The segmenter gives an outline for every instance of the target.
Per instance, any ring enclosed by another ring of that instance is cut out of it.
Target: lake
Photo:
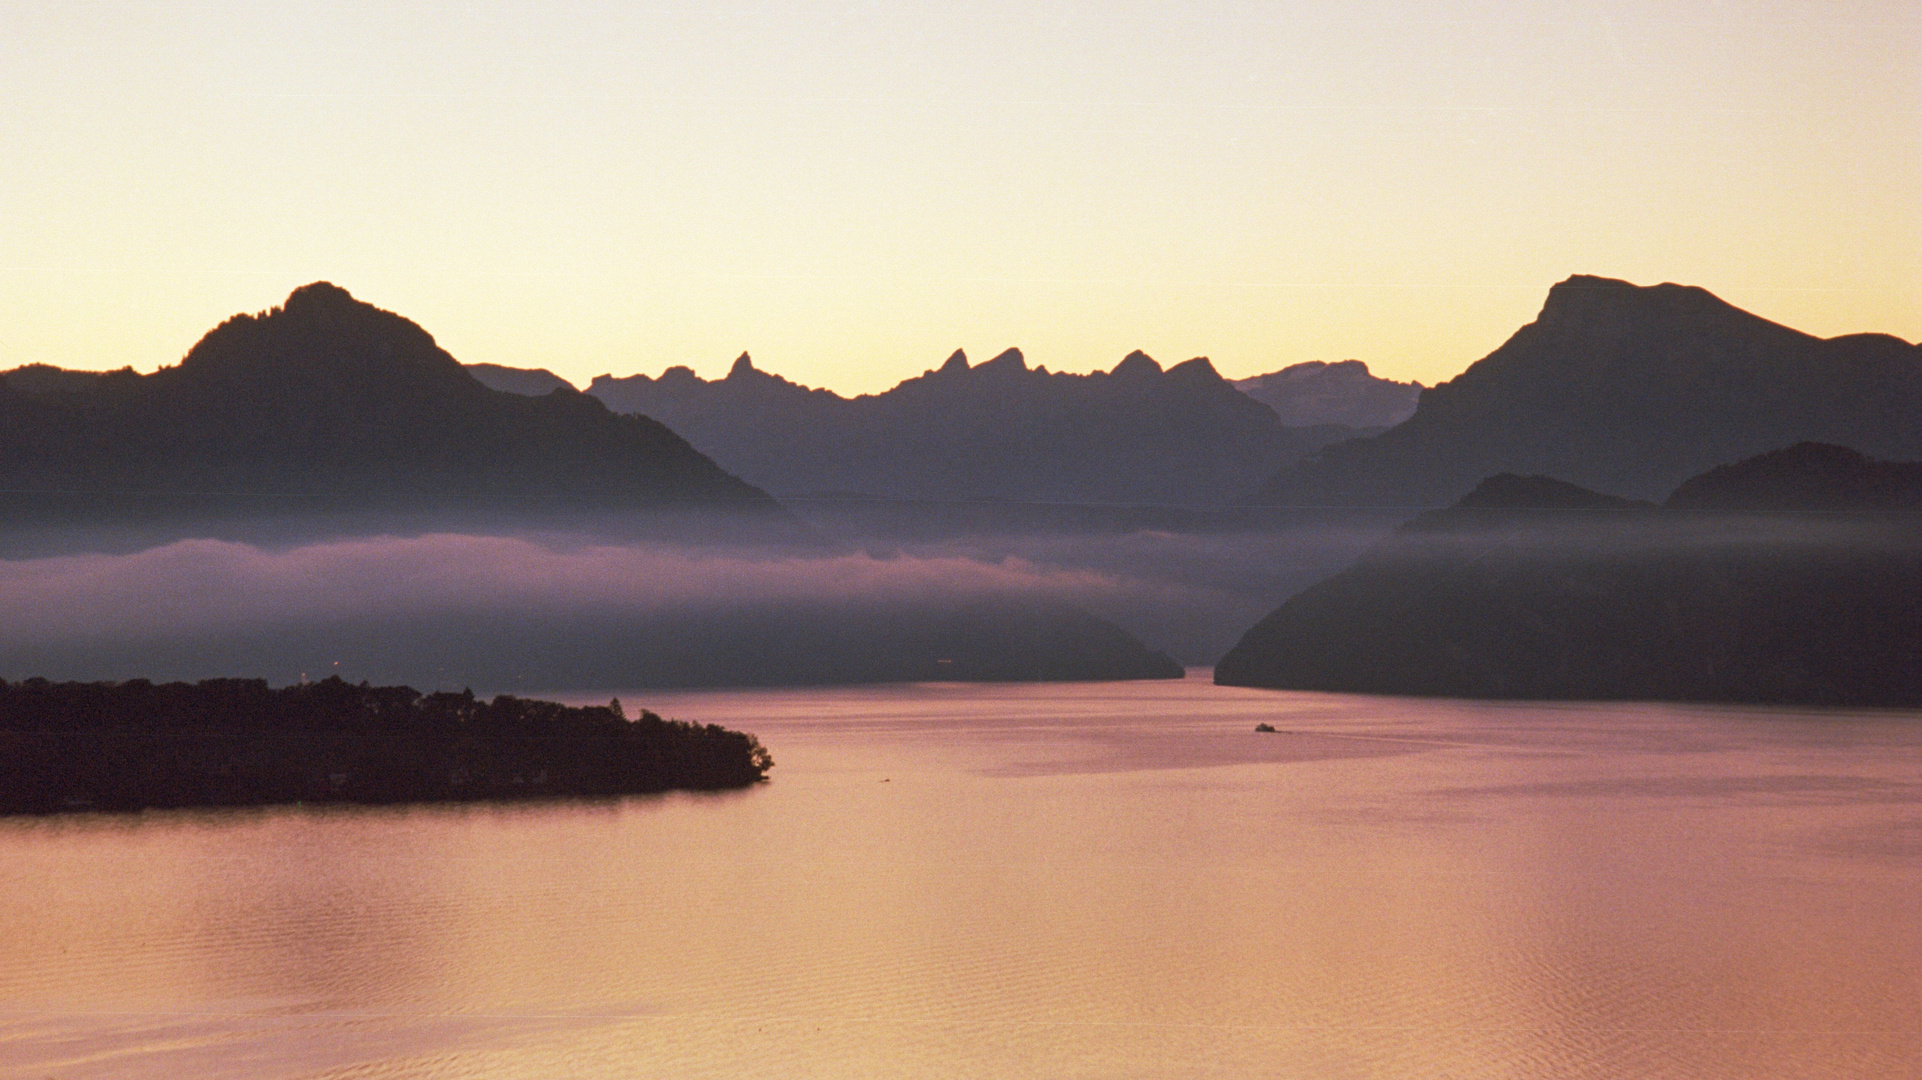
[[[1183,682],[889,687],[619,694],[627,706],[756,732],[778,761],[770,782],[742,793],[509,806],[311,808],[0,820],[0,1077],[396,1078],[725,1077],[1875,1078],[1922,1074],[1922,715],[1695,706],[1449,702],[1217,688],[1199,671]]]

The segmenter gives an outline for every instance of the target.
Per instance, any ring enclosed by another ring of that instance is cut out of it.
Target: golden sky
[[[421,323],[461,360],[546,367],[577,381],[685,364],[715,377],[744,349],[765,369],[848,393],[880,390],[963,347],[980,360],[1012,344],[1053,370],[1107,369],[1134,347],[1170,362],[1205,353],[1232,378],[1308,360],[1365,359],[1378,374],[1433,383],[1457,373],[1535,315],[1548,285],[1574,272],[1701,285],[1760,315],[1824,336],[1866,330],[1922,339],[1922,12],[1913,3],[1012,3],[425,4],[0,2],[0,363],[149,369],[172,362],[225,315],[271,307],[296,285],[324,278]]]

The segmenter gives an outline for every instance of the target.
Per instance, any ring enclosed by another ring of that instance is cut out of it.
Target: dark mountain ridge
[[[17,493],[63,493],[100,506],[129,495],[324,497],[348,502],[425,497],[553,501],[596,507],[730,506],[779,514],[769,496],[725,472],[659,422],[613,414],[594,398],[566,389],[535,398],[497,392],[480,384],[421,327],[400,316],[355,300],[344,290],[323,281],[294,290],[283,306],[255,315],[235,315],[205,335],[177,365],[143,376],[127,371],[98,374],[19,369],[0,379],[0,485]]]
[[[1716,468],[1683,482],[1664,504],[1669,509],[1756,512],[1824,513],[1922,510],[1922,462],[1877,461],[1851,448],[1805,441],[1790,447]]]
[[[880,394],[845,398],[758,370],[744,353],[723,380],[702,380],[686,367],[670,368],[657,378],[600,376],[588,389],[612,408],[659,418],[737,474],[786,497],[836,494],[943,500],[989,499],[1043,502],[1226,504],[1311,447],[1309,437],[1282,424],[1271,409],[1236,390],[1202,357],[1164,368],[1141,351],[1129,354],[1112,371],[1078,375],[1028,367],[1019,350],[1010,349],[975,366],[958,350],[938,367]]]
[[[543,396],[556,390],[577,390],[572,383],[543,368],[527,369],[510,367],[491,363],[469,363],[462,365],[475,379],[491,389],[527,396]]]
[[[0,373],[0,382],[13,391],[32,398],[54,398],[78,394],[90,394],[115,380],[138,377],[130,367],[110,372],[61,369],[47,364],[35,363]]]
[[[1847,448],[1806,443],[1712,470],[1683,482],[1663,507],[1622,500],[1542,477],[1493,476],[1453,507],[1422,513],[1347,569],[1293,596],[1251,629],[1215,669],[1218,683],[1307,690],[1492,698],[1686,700],[1915,707],[1922,696],[1922,463],[1878,462]]]
[[[1414,415],[1382,435],[1332,446],[1275,476],[1255,497],[1261,503],[1326,505],[1447,505],[1493,473],[1547,474],[1614,495],[1658,499],[1686,478],[1713,466],[1802,441],[1846,444],[1878,457],[1922,458],[1922,347],[1879,333],[1819,339],[1739,310],[1700,288],[1668,284],[1644,287],[1606,278],[1574,276],[1553,287],[1538,318],[1454,379],[1423,391]]]

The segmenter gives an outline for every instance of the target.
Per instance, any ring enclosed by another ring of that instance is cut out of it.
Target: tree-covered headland
[[[646,711],[629,720],[619,705],[578,707],[501,695],[488,702],[468,693],[422,693],[409,687],[354,685],[337,678],[274,689],[260,679],[216,679],[192,683],[55,683],[42,679],[0,683],[0,813],[22,813],[321,802],[384,803],[614,796],[675,790],[714,790],[745,787],[763,779],[773,760],[753,736],[715,726],[668,720]]]

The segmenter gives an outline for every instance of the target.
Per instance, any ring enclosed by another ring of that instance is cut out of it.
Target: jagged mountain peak
[[[1210,359],[1204,356],[1189,359],[1167,369],[1166,374],[1170,379],[1216,383],[1225,381],[1214,368]]]
[[[270,384],[289,387],[288,378],[364,393],[380,393],[382,387],[431,387],[442,393],[476,393],[483,387],[419,325],[402,316],[353,297],[347,290],[324,281],[295,288],[283,304],[260,314],[235,314],[202,337],[176,367],[157,372],[162,385],[212,383]]]
[[[1265,474],[1308,451],[1308,439],[1284,426],[1273,412],[1224,382],[1206,358],[1191,360],[1165,373],[1146,353],[1133,353],[1108,374],[1051,373],[1012,348],[972,368],[959,349],[943,364],[881,392],[844,399],[826,390],[805,390],[770,374],[667,387],[665,379],[599,377],[589,389],[614,409],[660,419],[742,477],[782,494],[853,493],[901,498],[1097,501],[1225,502],[1250,489]]]
[[[1126,378],[1130,377],[1159,376],[1163,370],[1157,361],[1141,350],[1134,350],[1122,359],[1110,373],[1114,376]]]
[[[1027,371],[1024,355],[1019,348],[1010,348],[972,369],[977,372],[992,371]]]
[[[318,281],[295,288],[281,307],[283,311],[293,313],[332,310],[346,310],[359,303],[348,290],[327,281]]]

